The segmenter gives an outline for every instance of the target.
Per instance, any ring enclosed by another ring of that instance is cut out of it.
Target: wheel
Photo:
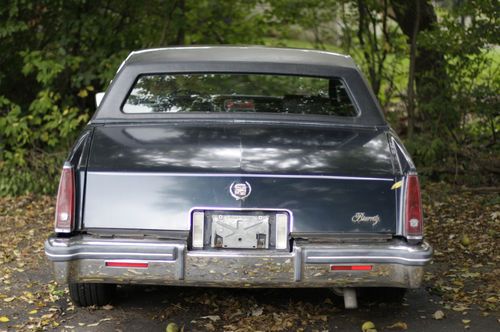
[[[105,305],[111,302],[113,296],[116,288],[116,284],[90,283],[70,283],[69,286],[69,291],[72,302],[79,306],[90,306],[94,305],[99,306]]]
[[[362,288],[362,292],[361,296],[362,298],[371,302],[386,303],[402,303],[407,290],[406,288],[388,287],[371,287],[369,288]]]

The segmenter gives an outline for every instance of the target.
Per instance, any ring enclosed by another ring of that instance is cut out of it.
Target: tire
[[[116,286],[115,284],[91,283],[70,283],[69,286],[69,291],[71,299],[75,305],[86,307],[87,306],[102,306],[110,303],[112,299],[115,292]]]

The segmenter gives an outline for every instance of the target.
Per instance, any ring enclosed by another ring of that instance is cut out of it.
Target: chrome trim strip
[[[303,179],[322,179],[355,180],[378,181],[394,182],[394,178],[359,177],[343,176],[321,175],[303,175],[281,174],[276,174],[234,173],[185,173],[163,172],[114,172],[92,171],[88,171],[88,175],[100,175],[123,176],[139,175],[142,176],[163,176],[186,177],[214,177],[247,178],[280,178]]]
[[[431,260],[431,258],[407,258],[399,256],[308,256],[306,260],[319,260],[322,262],[308,262],[311,263],[324,263],[323,260],[342,260],[351,259],[367,261],[374,260],[382,259],[395,260],[400,260],[406,262],[418,262],[422,263],[427,262]],[[336,262],[331,262],[334,263]]]
[[[293,258],[293,254],[288,252],[278,252],[270,250],[261,250],[257,251],[252,249],[252,252],[244,251],[240,253],[236,252],[231,252],[223,251],[225,252],[209,251],[199,251],[195,250],[187,252],[187,256],[200,257],[218,257],[230,258],[253,257],[262,257],[266,258],[270,257],[275,258]]]
[[[295,255],[294,266],[294,281],[298,282],[301,281],[302,277],[302,269],[303,261],[302,248],[300,247],[295,247],[294,250]]]
[[[169,247],[173,249],[175,248],[175,245],[171,244],[160,243],[148,242],[141,243],[139,242],[109,242],[89,241],[83,241],[79,243],[78,242],[75,244],[86,245],[94,245],[99,246],[97,245],[108,246],[135,246],[142,247],[146,246],[157,247]]]
[[[54,258],[72,258],[77,257],[81,255],[86,256],[91,256],[93,255],[98,256],[102,255],[103,256],[147,256],[164,257],[167,257],[174,261],[175,254],[152,253],[144,253],[122,252],[78,252],[70,254],[57,254],[49,253],[46,249],[45,254],[48,256]],[[111,259],[110,257],[106,259]]]
[[[404,224],[404,220],[405,216],[404,215],[406,191],[406,176],[402,176],[400,181],[402,181],[402,185],[400,189],[399,198],[398,196],[399,202],[399,214],[397,218],[398,218],[396,225],[396,235],[399,235],[404,236],[404,229],[405,225]]]
[[[176,269],[176,273],[175,273],[178,280],[184,280],[185,276],[185,254],[186,250],[185,246],[178,246],[177,249]]]

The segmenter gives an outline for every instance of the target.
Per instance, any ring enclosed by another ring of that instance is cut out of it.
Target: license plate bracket
[[[211,248],[218,248],[253,249],[268,249],[270,240],[270,220],[269,215],[255,215],[233,214],[213,214],[211,219]]]

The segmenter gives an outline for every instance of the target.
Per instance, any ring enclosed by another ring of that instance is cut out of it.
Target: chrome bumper
[[[45,244],[45,251],[54,268],[56,280],[60,282],[90,282],[155,284],[228,287],[395,287],[414,288],[420,286],[423,276],[423,266],[431,260],[432,248],[426,243],[414,246],[398,240],[385,243],[361,244],[294,244],[292,252],[267,250],[188,250],[185,241],[101,239],[84,236],[77,236],[69,238],[50,237]],[[368,271],[331,271],[331,265],[348,265],[363,264],[371,265],[372,269]],[[105,262],[147,262],[141,267],[133,268],[109,267]]]

